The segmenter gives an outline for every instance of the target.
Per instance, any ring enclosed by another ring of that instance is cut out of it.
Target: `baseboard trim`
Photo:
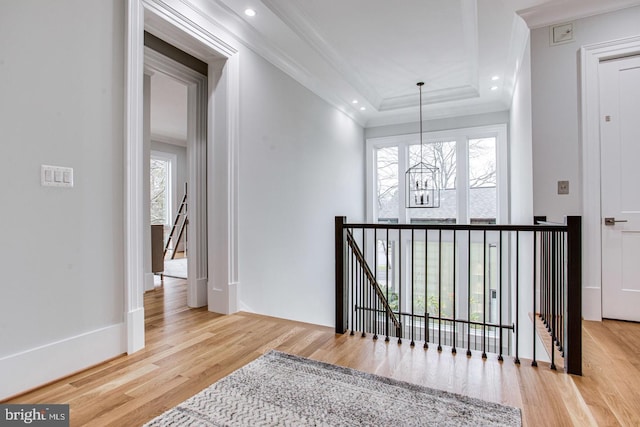
[[[599,287],[585,287],[582,291],[582,312],[584,320],[598,321],[602,321],[602,289]]]
[[[127,323],[126,327],[127,331],[126,353],[131,354],[145,347],[145,322],[144,307],[139,308],[127,313]]]
[[[145,287],[145,292],[150,291],[155,289],[155,283],[154,285],[155,279],[155,275],[152,273],[145,273],[144,279]]]
[[[98,364],[122,354],[126,353],[126,346],[125,325],[121,323],[85,333],[18,353],[0,358],[0,401]]]
[[[222,289],[213,288],[209,292],[209,311],[222,314],[232,314],[238,312],[238,294],[239,282],[230,282],[227,286]]]

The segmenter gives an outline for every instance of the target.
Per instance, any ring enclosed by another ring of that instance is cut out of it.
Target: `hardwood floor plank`
[[[419,342],[412,348],[407,340],[400,345],[395,341],[373,340],[371,334],[365,337],[335,334],[332,328],[247,313],[224,316],[210,313],[205,309],[191,309],[186,306],[186,286],[184,281],[166,278],[164,286],[145,294],[146,344],[144,349],[132,355],[119,357],[15,398],[11,403],[67,403],[71,405],[71,426],[134,426],[142,424],[272,349],[435,388],[522,408],[524,426],[640,426],[640,361],[635,356],[640,345],[640,324],[611,321],[583,323],[584,376],[578,377],[550,370],[547,363],[541,363],[533,369],[525,359],[519,367],[510,356],[500,363],[492,354],[484,361],[476,351],[468,358],[461,349],[455,356],[447,346],[439,353],[434,345],[425,350]]]

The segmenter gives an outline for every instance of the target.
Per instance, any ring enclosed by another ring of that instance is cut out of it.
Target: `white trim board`
[[[209,253],[208,262],[201,262],[194,274],[195,286],[189,296],[190,300],[200,301],[213,291],[212,287],[226,291],[218,296],[216,312],[234,312],[237,306],[237,293],[227,291],[237,286],[237,222],[237,168],[239,83],[238,50],[216,34],[223,33],[228,39],[228,34],[213,24],[198,25],[195,21],[202,21],[195,11],[179,0],[127,0],[126,22],[125,167],[125,312],[127,336],[127,352],[132,353],[144,347],[144,310],[143,306],[144,270],[143,170],[143,83],[144,61],[143,31],[148,27],[153,34],[197,57],[209,63],[209,86],[207,94],[192,87],[190,95],[196,98],[206,96],[210,106],[206,119],[197,124],[213,130],[212,87],[211,80],[213,74],[224,76],[227,83],[223,91],[215,97],[217,106],[228,111],[227,120],[215,122],[215,127],[224,137],[214,139],[210,131],[202,155],[196,159],[198,167],[213,171],[207,181],[227,183],[222,189],[215,193],[204,185],[189,191],[198,195],[198,201],[211,200],[215,195],[216,203],[214,210],[202,206],[200,212],[207,212],[196,219],[198,229],[208,231],[198,243],[201,254]],[[224,168],[212,168],[210,153],[219,148],[226,152]],[[219,274],[212,279],[207,277],[207,270]],[[213,309],[211,299],[208,308]],[[227,268],[214,269],[219,265]]]
[[[587,320],[602,320],[601,225],[601,191],[600,187],[601,177],[600,155],[599,80],[599,64],[604,60],[636,54],[640,53],[640,36],[616,40],[583,46],[580,51],[581,102],[580,109],[580,138],[582,146],[583,194],[583,300],[582,304],[583,318]]]
[[[125,324],[121,323],[92,331],[68,338],[19,353],[0,358],[0,401],[25,391],[42,385],[95,365],[125,353]],[[41,361],[48,361],[44,365]]]

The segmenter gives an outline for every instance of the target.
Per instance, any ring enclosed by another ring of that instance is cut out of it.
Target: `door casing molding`
[[[601,176],[600,154],[599,73],[600,62],[614,58],[640,54],[640,36],[626,38],[583,46],[580,50],[581,103],[580,108],[580,139],[582,147],[583,192],[583,292],[583,319],[588,320],[602,320],[602,281],[601,194],[600,186]]]
[[[214,126],[224,138],[213,138],[213,131],[207,133],[206,144],[197,144],[189,158],[190,166],[190,181],[196,184],[189,191],[200,202],[195,219],[190,211],[192,236],[198,229],[200,234],[196,251],[200,260],[194,275],[196,282],[189,296],[190,301],[200,302],[212,294],[212,287],[231,290],[219,294],[227,300],[216,302],[221,312],[233,312],[237,306],[237,268],[230,268],[224,279],[225,283],[215,283],[219,279],[211,280],[207,272],[212,271],[211,264],[212,243],[216,241],[216,261],[224,265],[237,266],[237,220],[238,160],[235,154],[238,150],[239,81],[238,50],[214,33],[220,29],[208,30],[191,19],[189,15],[194,10],[184,7],[187,2],[166,0],[128,0],[126,9],[125,100],[125,237],[124,241],[125,291],[125,317],[128,354],[144,348],[144,242],[143,163],[144,159],[143,140],[143,97],[145,52],[143,38],[145,27],[151,25],[156,35],[160,34],[164,40],[209,63],[209,79],[202,84],[192,84],[189,90],[190,99],[210,105],[199,119],[196,134]],[[225,168],[212,169],[209,151],[213,151],[214,144],[230,154]],[[215,91],[215,105],[226,110],[226,120],[214,123],[211,109]],[[226,181],[223,192],[216,191],[216,208],[207,210],[207,206],[214,195],[211,182]],[[220,215],[222,211],[226,220],[223,226],[212,231],[208,225]],[[225,76],[224,87],[216,86],[211,74]],[[224,250],[220,251],[220,242],[225,242]],[[196,120],[195,114],[189,114],[190,120]],[[193,178],[197,168],[201,174]]]
[[[187,243],[187,252],[189,257],[187,279],[187,306],[196,308],[207,305],[207,246],[206,229],[207,201],[206,196],[207,160],[207,77],[151,49],[144,47],[144,68],[146,73],[161,73],[177,80],[187,86],[187,122],[187,150],[188,180],[189,184],[187,198],[189,229]]]

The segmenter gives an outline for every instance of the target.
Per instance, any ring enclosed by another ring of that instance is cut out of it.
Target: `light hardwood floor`
[[[72,426],[91,425],[136,426],[144,423],[269,350],[273,349],[394,378],[522,408],[524,426],[610,426],[640,426],[640,324],[614,321],[583,322],[584,376],[577,377],[550,370],[545,363],[534,369],[525,360],[517,367],[509,357],[502,364],[492,356],[484,362],[478,353],[469,358],[463,353],[453,356],[447,348],[440,353],[432,346],[429,350],[402,344],[347,335],[335,335],[330,328],[245,313],[223,316],[210,313],[203,309],[187,309],[186,304],[186,286],[183,280],[165,278],[164,288],[145,294],[147,332],[145,349],[130,356],[123,356],[12,399],[11,403],[70,403]]]

